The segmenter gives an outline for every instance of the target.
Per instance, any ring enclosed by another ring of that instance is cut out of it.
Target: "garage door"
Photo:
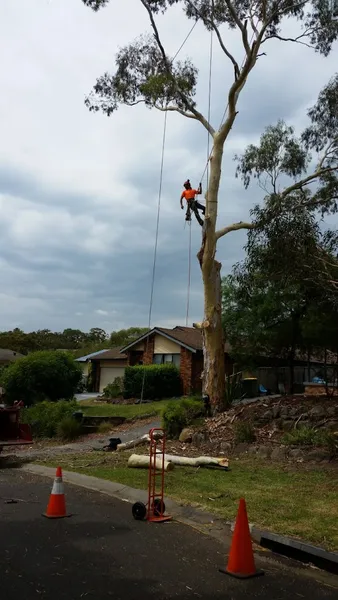
[[[124,373],[125,369],[124,367],[105,367],[107,368],[102,367],[101,369],[100,376],[100,381],[99,392],[102,393],[104,388],[108,385],[108,384],[113,382],[115,378],[120,377],[124,377]]]

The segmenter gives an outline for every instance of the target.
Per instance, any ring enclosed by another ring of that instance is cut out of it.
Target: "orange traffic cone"
[[[61,467],[57,467],[54,482],[46,512],[42,515],[48,518],[59,518],[68,517],[72,515],[66,513],[66,506],[65,501],[64,488],[62,478],[62,472]]]
[[[263,571],[257,571],[255,567],[253,551],[251,538],[246,508],[246,504],[244,499],[240,499],[240,502],[233,535],[228,562],[227,569],[220,571],[222,572],[240,579],[244,579],[253,577],[263,575]]]

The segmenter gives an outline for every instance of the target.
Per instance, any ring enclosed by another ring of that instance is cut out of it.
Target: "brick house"
[[[194,328],[177,326],[171,329],[156,327],[149,332],[138,338],[131,343],[121,349],[121,353],[127,356],[127,364],[131,366],[143,364],[145,365],[156,364],[173,363],[179,368],[183,387],[183,393],[186,395],[193,393],[200,393],[202,389],[203,353],[202,344],[202,334],[200,330]],[[233,372],[233,362],[225,350],[225,359],[226,373],[229,374]]]

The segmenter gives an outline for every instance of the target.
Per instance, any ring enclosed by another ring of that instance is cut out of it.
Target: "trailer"
[[[22,407],[22,403],[17,403],[13,406],[8,407],[4,406],[0,406],[0,454],[4,447],[11,446],[18,446],[30,444],[32,443],[31,427],[29,425],[20,423],[20,408]]]

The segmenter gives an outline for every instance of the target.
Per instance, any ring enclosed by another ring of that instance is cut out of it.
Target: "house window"
[[[169,363],[174,364],[178,369],[180,366],[180,354],[154,354],[153,357],[153,364],[164,364]]]

